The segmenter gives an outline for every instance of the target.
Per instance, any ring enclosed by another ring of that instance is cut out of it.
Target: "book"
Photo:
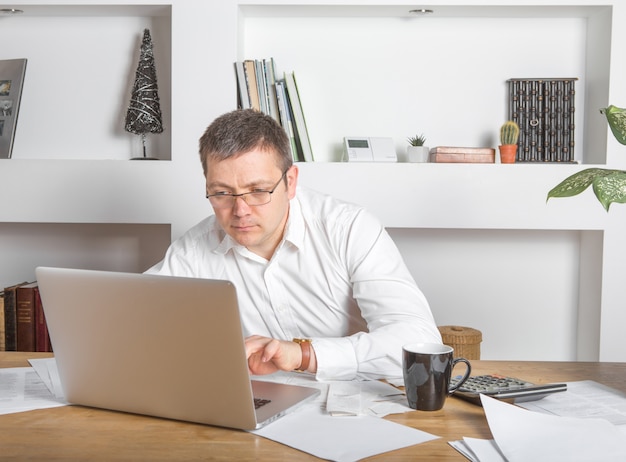
[[[0,351],[5,351],[5,336],[4,313],[4,291],[0,292]]]
[[[27,282],[22,282],[22,283],[7,287],[4,290],[4,311],[5,341],[5,351],[17,351],[17,323],[16,300],[17,288],[22,285],[27,284]]]
[[[290,109],[285,87],[285,83],[282,79],[275,82],[279,116],[281,125],[287,134],[290,142],[290,148],[294,162],[297,162],[301,160],[296,144],[295,135],[293,124],[293,117]]]
[[[265,71],[265,75],[267,95],[267,113],[275,120],[280,123],[280,118],[278,108],[276,88],[275,66],[273,57],[263,61]]]
[[[303,157],[304,161],[309,162],[315,161],[314,160],[313,154],[307,128],[301,101],[296,81],[294,72],[284,73],[284,78],[286,85],[287,93],[292,111],[294,116],[296,133],[302,149]]]
[[[16,351],[32,352],[36,351],[35,342],[35,329],[36,325],[35,320],[36,307],[35,296],[35,289],[37,286],[37,281],[19,286],[16,293]]]
[[[259,105],[259,110],[265,114],[268,114],[267,101],[268,103],[266,83],[265,69],[262,61],[254,60],[256,80],[258,93]]]
[[[240,109],[247,109],[251,108],[248,87],[245,75],[244,64],[240,61],[234,63],[236,77],[237,87],[237,107]]]
[[[250,103],[250,107],[257,110],[260,110],[259,92],[257,83],[256,70],[256,66],[254,60],[245,60],[243,63],[245,77],[247,85],[249,96]]]
[[[39,287],[34,287],[35,295],[35,351],[40,352],[53,352],[52,348],[44,312]]]

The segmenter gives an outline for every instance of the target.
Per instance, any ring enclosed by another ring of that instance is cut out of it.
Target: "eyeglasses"
[[[206,197],[214,208],[223,209],[228,208],[232,208],[235,204],[237,198],[240,198],[244,200],[248,206],[258,206],[268,204],[271,200],[271,196],[284,178],[288,170],[285,170],[278,181],[271,190],[257,190],[245,193],[238,194],[226,193],[222,192],[215,194],[207,194]]]

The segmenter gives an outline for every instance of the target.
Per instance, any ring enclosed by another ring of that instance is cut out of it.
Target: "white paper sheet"
[[[450,445],[472,462],[507,462],[500,452],[498,447],[493,440],[479,439],[466,437],[462,440],[449,442]]]
[[[344,462],[355,461],[367,457],[405,447],[422,443],[439,437],[416,429],[381,419],[383,415],[412,411],[408,406],[404,393],[391,385],[377,380],[366,380],[350,382],[318,382],[312,375],[286,372],[252,378],[257,379],[304,386],[314,386],[323,391],[317,400],[253,433],[325,459]],[[342,398],[348,398],[347,402],[341,403]]]
[[[285,416],[265,427],[252,433],[281,443],[324,459],[341,462],[350,462],[397,449],[418,444],[438,438],[434,435],[386,420],[369,416],[355,416],[343,417],[331,416],[318,406],[306,406],[295,412]]]
[[[567,391],[550,395],[540,400],[522,403],[518,405],[530,410],[562,416],[586,418],[590,417],[597,418],[602,418],[616,425],[626,425],[626,395],[620,391],[590,380],[567,382]]]
[[[382,417],[389,414],[404,413],[412,410],[408,405],[405,394],[400,390],[384,382],[375,380],[367,381],[354,381],[330,382],[326,407],[327,412],[333,416],[347,416],[368,415],[376,417]]]
[[[61,384],[60,377],[59,377],[55,359],[53,358],[43,358],[41,359],[29,359],[28,361],[55,398],[64,399],[64,393]]]
[[[603,419],[590,418],[586,419],[556,416],[534,412],[482,395],[481,400],[494,439],[499,449],[509,462],[546,461],[589,462],[626,461],[626,439],[616,426]]]
[[[329,389],[326,404],[326,409],[329,414],[333,416],[355,416],[363,414],[363,410],[361,396],[361,386],[360,382],[345,381],[347,382],[331,383]]]
[[[66,405],[65,401],[54,396],[48,387],[32,367],[21,367],[17,368],[8,368],[0,369],[0,414],[6,414],[38,409],[54,407]]]

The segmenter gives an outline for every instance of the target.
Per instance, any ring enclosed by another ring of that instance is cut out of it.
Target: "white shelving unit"
[[[189,0],[121,1],[111,5],[83,1],[13,1],[23,15],[0,18],[1,59],[27,57],[29,61],[12,160],[0,160],[0,281],[5,285],[33,277],[37,264],[71,265],[139,271],[158,260],[169,242],[208,213],[196,142],[212,118],[235,107],[234,60],[274,56],[279,69],[297,72],[317,163],[300,164],[300,183],[367,206],[385,222],[430,301],[439,324],[467,324],[484,331],[483,357],[490,359],[577,359],[626,360],[621,341],[621,326],[626,324],[624,276],[626,272],[626,208],[615,204],[607,215],[589,191],[577,198],[545,201],[547,191],[568,175],[593,164],[626,169],[626,150],[613,139],[597,109],[608,104],[626,105],[626,63],[624,59],[626,8],[618,2],[582,1],[456,1],[454,7],[441,0],[418,5],[402,0],[391,5],[372,0],[324,1]],[[338,162],[342,136],[392,136],[401,152],[406,137],[424,131],[430,145],[496,145],[497,129],[506,116],[506,78],[521,77],[578,77],[577,96],[576,157],[585,165],[349,164]],[[145,26],[151,28],[166,132],[149,145],[160,161],[127,161],[137,148],[135,136],[123,132],[123,119],[136,64],[140,36]],[[435,11],[430,17],[415,18],[407,11],[420,6]],[[111,259],[118,251],[126,258]]]

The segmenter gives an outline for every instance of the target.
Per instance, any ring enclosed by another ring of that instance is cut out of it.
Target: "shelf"
[[[171,177],[174,168],[171,162],[157,161],[75,160],[38,160],[2,159],[0,163],[0,183],[3,191],[11,192],[0,197],[1,222],[64,223],[171,223],[171,215],[168,211],[168,204],[177,197],[173,194]],[[38,183],[34,185],[24,184],[27,178],[31,178]],[[158,208],[150,204],[162,204]]]
[[[148,134],[149,155],[164,160],[171,160],[171,4],[159,4],[95,5],[83,4],[45,5],[22,2],[11,6],[22,9],[25,13],[16,15],[1,15],[0,41],[11,44],[11,57],[28,59],[12,155],[13,159],[129,159],[142,154],[140,137],[124,131],[124,123],[139,57],[139,52],[144,28],[151,29],[161,109],[165,131],[158,135]],[[33,37],[45,37],[45,40],[33,40]]]
[[[609,226],[610,218],[590,190],[575,198],[546,200],[548,191],[567,176],[590,166],[566,165],[493,164],[373,163],[299,163],[300,184],[364,206],[382,220],[384,225],[392,228],[459,229],[560,230],[602,230]],[[614,214],[621,214],[622,210],[614,210]]]
[[[506,83],[509,78],[576,77],[575,159],[587,164],[604,164],[607,160],[607,124],[597,109],[607,106],[611,74],[610,55],[612,7],[604,5],[474,5],[470,4],[450,6],[440,2],[420,6],[435,11],[430,15],[415,17],[408,12],[416,5],[332,5],[303,2],[296,4],[247,4],[241,6],[238,59],[274,57],[279,72],[295,70],[316,160],[339,161],[342,156],[341,144],[344,136],[383,136],[393,138],[399,156],[404,154],[407,137],[424,132],[428,146],[496,147],[499,143],[499,127],[508,116],[508,89]]]

